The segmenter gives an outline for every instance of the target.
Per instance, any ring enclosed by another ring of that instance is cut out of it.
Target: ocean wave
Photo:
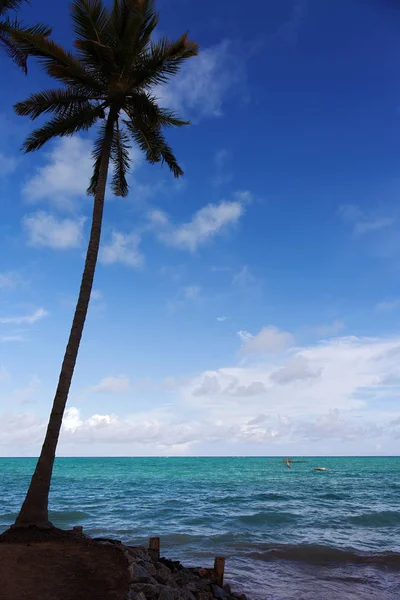
[[[166,534],[162,536],[163,543],[168,544],[189,544],[205,537],[201,535],[196,535],[180,533],[169,533],[171,534]]]
[[[5,520],[7,523],[8,521],[12,522],[16,519],[18,512],[16,511],[15,513],[11,512],[7,513],[0,513],[0,518],[1,520]]]
[[[238,516],[238,520],[243,523],[255,525],[259,524],[272,523],[280,524],[285,523],[294,522],[299,518],[297,514],[282,511],[278,512],[268,512],[264,511],[253,514],[245,515]]]
[[[84,519],[92,516],[91,514],[83,511],[71,510],[72,511],[64,510],[60,510],[58,511],[50,511],[49,516],[50,520],[61,521],[59,520],[66,521],[70,521],[72,522],[80,519]]]
[[[369,526],[373,527],[378,526],[383,526],[400,525],[400,512],[396,511],[378,511],[376,512],[368,513],[364,513],[360,515],[356,515],[348,517],[348,521],[349,521],[360,526]]]
[[[225,496],[215,497],[208,500],[211,504],[233,504],[241,502],[245,502],[253,499],[249,496],[227,495]]]
[[[347,498],[344,494],[340,494],[335,492],[325,492],[327,493],[319,494],[317,497],[318,500],[326,500],[324,499],[331,500],[342,500]]]
[[[304,562],[312,564],[321,565],[329,563],[336,563],[367,564],[392,568],[400,571],[400,553],[392,552],[385,552],[376,554],[356,551],[352,549],[342,549],[329,546],[314,544],[305,544],[301,545],[272,545],[268,547],[263,547],[263,551],[254,551],[246,555],[250,558],[267,562],[273,560],[284,560]]]
[[[280,493],[272,492],[268,493],[264,492],[262,493],[256,494],[251,496],[251,500],[266,501],[283,501],[290,500],[290,496]]]

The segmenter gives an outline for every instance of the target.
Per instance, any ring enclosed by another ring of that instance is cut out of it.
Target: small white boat
[[[317,471],[328,471],[328,468],[322,467],[314,467],[314,469],[312,470]]]

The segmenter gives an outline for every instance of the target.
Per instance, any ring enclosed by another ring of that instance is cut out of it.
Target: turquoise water
[[[80,523],[90,535],[113,537],[132,544],[145,543],[149,536],[160,535],[163,553],[189,564],[209,565],[215,555],[227,556],[227,580],[256,600],[326,599],[331,600],[398,600],[400,596],[400,458],[306,458],[307,462],[293,464],[291,470],[278,458],[61,458],[56,460],[51,497],[51,520],[58,526],[68,528]],[[4,530],[13,520],[21,503],[35,465],[35,459],[0,459],[0,530]],[[314,472],[313,466],[329,467],[329,472]]]

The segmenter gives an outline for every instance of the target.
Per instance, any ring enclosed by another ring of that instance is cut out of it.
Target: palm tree
[[[29,0],[0,0],[0,46],[20,69],[27,73],[27,55],[19,49],[17,44],[15,44],[12,38],[12,32],[16,30],[20,30],[32,33],[40,34],[46,36],[50,35],[51,29],[44,25],[39,24],[33,27],[25,28],[21,22],[15,16],[12,20],[9,15],[9,11],[18,11],[24,2],[29,3]]]
[[[27,494],[13,528],[26,527],[53,528],[48,518],[48,499],[52,472],[58,439],[88,308],[95,271],[100,241],[106,184],[110,161],[113,167],[111,186],[114,195],[126,196],[128,192],[127,172],[130,162],[129,145],[134,142],[142,149],[149,163],[166,163],[176,179],[183,173],[163,134],[163,127],[178,127],[188,124],[168,109],[161,108],[151,90],[156,85],[165,83],[178,72],[184,61],[198,53],[198,44],[188,40],[186,34],[173,43],[165,38],[153,42],[151,38],[159,19],[152,0],[114,0],[109,10],[102,0],[74,0],[71,9],[74,29],[76,54],[64,49],[53,41],[41,35],[24,32],[13,33],[13,39],[23,53],[37,57],[48,75],[62,83],[64,87],[33,94],[26,100],[15,105],[17,115],[26,115],[34,119],[49,112],[52,116],[43,126],[30,134],[24,144],[25,152],[35,151],[57,136],[68,136],[91,129],[96,123],[100,123],[93,149],[94,168],[88,191],[94,198],[91,231],[77,304],[44,442]]]

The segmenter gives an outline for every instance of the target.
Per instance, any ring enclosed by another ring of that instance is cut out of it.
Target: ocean
[[[254,600],[400,600],[400,457],[307,458],[288,469],[281,459],[268,457],[238,458],[57,458],[55,466],[50,502],[52,522],[63,529],[82,524],[86,533],[93,536],[112,537],[133,545],[146,544],[149,536],[161,536],[162,554],[190,565],[212,566],[214,556],[221,555],[227,558],[225,580]],[[0,458],[0,532],[12,522],[21,503],[35,465],[35,458]],[[328,472],[313,471],[313,467],[328,467]]]

